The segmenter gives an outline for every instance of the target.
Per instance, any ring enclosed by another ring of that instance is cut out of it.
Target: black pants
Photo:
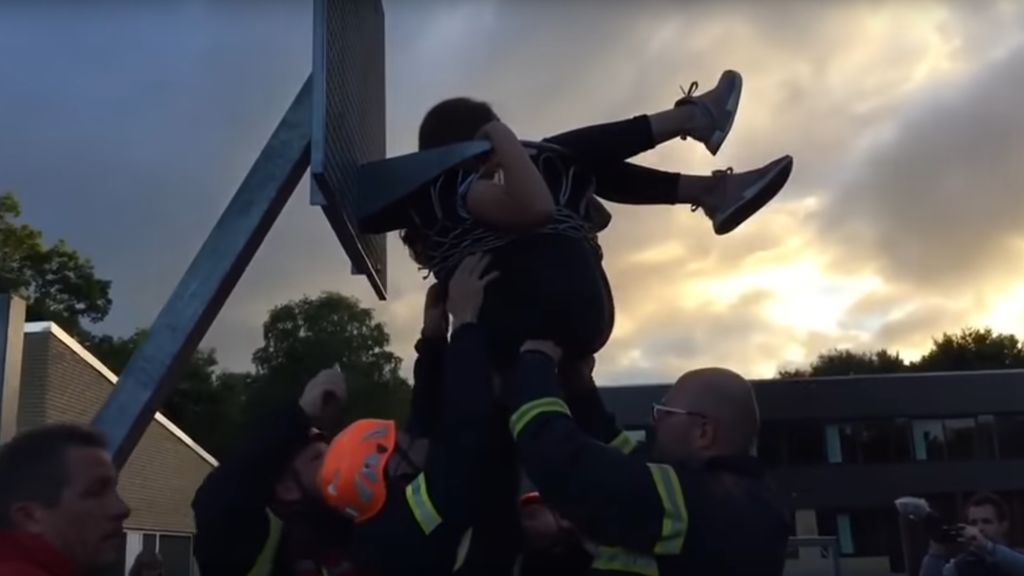
[[[512,366],[525,339],[552,339],[563,347],[567,358],[597,353],[609,339],[614,322],[614,303],[598,251],[586,240],[558,234],[536,234],[527,236],[494,250],[494,264],[502,275],[489,286],[479,322],[486,329],[495,366],[502,370]],[[629,158],[655,147],[648,119],[642,116],[627,120],[582,128],[547,138],[547,142],[563,147],[595,174],[595,195],[610,201],[631,204],[676,204],[678,175],[624,162]],[[475,515],[473,541],[465,574],[509,575],[522,546],[518,507],[519,473],[514,444],[508,429],[508,414],[498,406],[485,465],[487,488]]]
[[[626,120],[584,127],[555,135],[544,140],[568,150],[594,172],[596,180],[595,194],[602,199],[617,203],[640,205],[672,205],[677,203],[679,174],[626,162],[630,158],[652,149],[656,146],[648,117],[644,115]]]
[[[559,343],[568,359],[594,354],[602,348],[610,336],[614,322],[614,303],[599,251],[585,239],[552,233],[527,235],[493,251],[494,264],[502,276],[490,286],[480,319],[491,340],[492,359],[500,370],[511,366],[523,341],[530,339],[548,339]],[[640,116],[628,120],[586,127],[550,137],[544,140],[563,148],[595,175],[595,195],[611,201],[634,204],[672,204],[676,202],[679,175],[625,162],[629,158],[654,147],[655,143],[647,116]]]

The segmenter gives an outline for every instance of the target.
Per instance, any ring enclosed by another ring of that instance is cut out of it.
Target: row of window
[[[921,461],[1011,459],[1024,459],[1024,415],[982,416],[939,419],[895,419],[826,424],[819,422],[768,422],[762,426],[757,453],[768,466],[783,466],[846,463],[867,464]]]
[[[192,555],[192,539],[190,535],[131,531],[125,531],[122,535],[118,558],[115,564],[102,576],[127,576],[137,555],[144,550],[156,551],[163,561],[163,576],[192,576],[199,573],[195,567]]]

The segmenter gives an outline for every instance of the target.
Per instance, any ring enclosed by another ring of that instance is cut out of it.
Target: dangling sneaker
[[[721,179],[717,192],[708,199],[701,208],[712,221],[714,230],[717,235],[725,235],[732,231],[756,213],[776,196],[787,183],[793,168],[793,157],[786,155],[767,164],[760,168],[744,172],[736,173],[730,168],[713,172],[713,176]]]
[[[720,76],[717,86],[701,95],[694,95],[698,87],[698,82],[692,82],[688,90],[684,90],[684,96],[674,103],[676,108],[685,105],[696,105],[703,112],[707,122],[687,135],[680,136],[681,140],[686,140],[688,136],[705,144],[706,148],[712,155],[716,155],[730,132],[737,112],[742,91],[742,77],[737,71],[727,70]]]

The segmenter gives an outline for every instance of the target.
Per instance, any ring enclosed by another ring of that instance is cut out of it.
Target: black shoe
[[[787,183],[793,168],[793,157],[786,155],[754,170],[734,174],[731,169],[716,171],[712,174],[722,179],[717,196],[703,207],[705,214],[712,220],[714,232],[718,235],[725,235],[732,231],[756,213],[775,197]]]

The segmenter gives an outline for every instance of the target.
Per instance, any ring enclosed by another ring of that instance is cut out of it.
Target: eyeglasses
[[[653,422],[657,422],[666,414],[670,415],[691,416],[703,419],[707,419],[707,415],[703,413],[699,412],[682,409],[673,408],[660,403],[653,403],[651,417]]]

